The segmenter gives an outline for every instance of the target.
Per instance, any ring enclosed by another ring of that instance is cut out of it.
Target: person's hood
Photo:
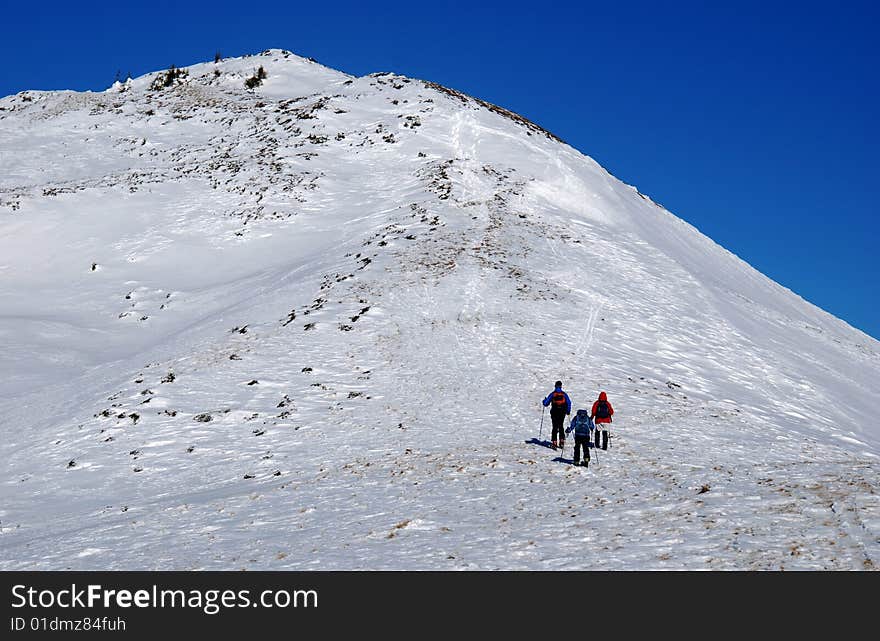
[[[581,409],[577,410],[577,416],[586,417],[584,416],[589,416],[589,412],[585,409]]]
[[[600,393],[598,400],[601,401],[606,401],[607,403],[607,396],[605,392],[604,391]]]

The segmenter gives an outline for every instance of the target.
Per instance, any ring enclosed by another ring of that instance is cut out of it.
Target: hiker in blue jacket
[[[574,446],[573,459],[574,465],[579,465],[580,457],[579,449],[583,448],[583,466],[587,467],[590,460],[590,455],[591,431],[595,426],[590,417],[589,411],[585,409],[579,409],[566,431],[567,434],[573,430],[575,434],[574,438],[575,442]]]
[[[558,447],[564,447],[565,436],[564,427],[564,422],[565,416],[569,415],[571,411],[571,401],[568,395],[562,389],[562,381],[556,381],[554,391],[549,394],[542,402],[544,407],[551,406],[550,414],[552,422],[552,446],[554,450]]]

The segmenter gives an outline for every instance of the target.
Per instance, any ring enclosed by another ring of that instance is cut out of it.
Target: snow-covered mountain
[[[158,72],[94,93],[29,91],[0,100],[0,525],[0,569],[874,569],[880,557],[880,427],[880,344],[769,279],[542,128],[508,111],[438,85],[387,73],[355,78],[282,50]],[[572,457],[527,441],[550,435],[540,402],[559,377],[578,409],[606,390],[615,409],[611,446],[586,470],[555,459]]]

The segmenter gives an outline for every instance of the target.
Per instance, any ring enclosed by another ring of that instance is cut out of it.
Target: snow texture
[[[0,99],[0,520],[0,569],[791,569],[874,570],[880,558],[880,429],[880,344],[781,287],[556,137],[514,113],[435,84],[387,73],[355,78],[284,51],[148,74],[96,93],[30,91]],[[576,408],[588,408],[603,389],[615,408],[610,449],[594,451],[590,468],[570,466],[572,440],[563,453],[546,448],[550,423],[539,402],[561,378]]]

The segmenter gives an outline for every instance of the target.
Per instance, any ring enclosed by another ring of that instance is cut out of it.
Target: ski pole
[[[539,440],[543,439],[542,438],[542,430],[544,417],[544,413],[545,407],[542,407],[541,426],[540,424],[539,435]]]

